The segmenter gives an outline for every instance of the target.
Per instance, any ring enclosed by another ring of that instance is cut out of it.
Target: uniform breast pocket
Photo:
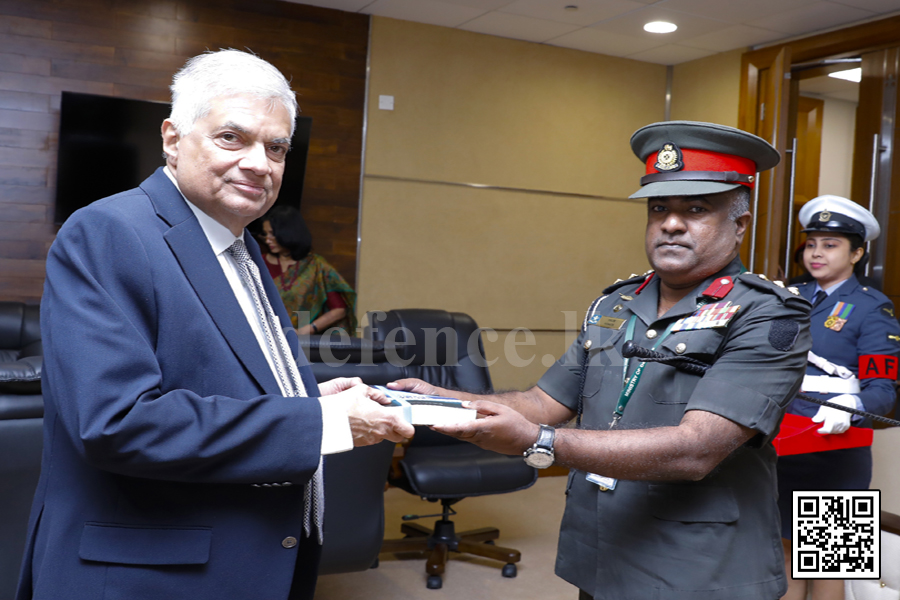
[[[676,332],[667,337],[662,344],[660,350],[666,355],[687,357],[708,365],[712,364],[724,339],[724,329],[704,329],[698,330]],[[649,393],[657,404],[686,404],[693,390],[700,378],[700,375],[686,372],[673,365],[657,365],[658,384],[649,388]]]
[[[624,327],[618,330],[590,325],[587,330],[587,339],[591,342],[589,363],[583,392],[585,397],[593,397],[600,389],[604,379],[612,373],[617,373],[620,378],[624,361],[616,345],[624,335]]]

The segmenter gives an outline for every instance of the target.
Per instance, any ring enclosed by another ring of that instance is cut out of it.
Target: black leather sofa
[[[39,476],[42,447],[42,428],[43,404],[40,392],[41,349],[38,307],[15,302],[0,302],[0,600],[8,600],[14,596],[25,540],[30,507]]]

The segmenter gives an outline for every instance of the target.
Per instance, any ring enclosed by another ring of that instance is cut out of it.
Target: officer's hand
[[[347,377],[339,377],[320,384],[319,385],[320,396],[330,396],[344,391],[352,387],[363,383],[360,377],[355,377],[349,378]]]
[[[437,395],[442,396],[448,394],[447,390],[434,386],[422,380],[414,378],[407,378],[388,383],[387,387],[393,390],[407,391],[419,394],[432,395]]]
[[[520,455],[534,444],[539,434],[539,427],[525,418],[522,414],[507,406],[484,400],[466,402],[467,407],[476,409],[479,418],[473,421],[454,424],[434,425],[432,429],[459,439],[467,441],[485,449],[509,455]]]
[[[334,395],[321,397],[326,401],[342,403],[347,413],[355,446],[364,446],[377,443],[385,439],[395,442],[403,442],[414,435],[414,427],[403,419],[400,412],[383,408],[380,404],[390,404],[383,392],[374,389],[362,384],[358,384]]]
[[[823,426],[816,431],[822,434],[840,434],[845,432],[849,429],[852,415],[850,413],[827,407],[822,406],[811,420],[816,423],[823,423]],[[848,394],[843,394],[827,400],[832,403],[837,404],[851,408],[856,408],[856,400],[855,396]]]

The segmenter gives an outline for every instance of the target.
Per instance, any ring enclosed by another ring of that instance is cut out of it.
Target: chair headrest
[[[472,349],[481,352],[480,329],[471,317],[463,313],[434,309],[400,309],[386,312],[376,311],[369,312],[369,335],[374,339],[396,344],[396,356],[412,365],[426,365],[430,366],[455,365],[460,359],[470,356]]]

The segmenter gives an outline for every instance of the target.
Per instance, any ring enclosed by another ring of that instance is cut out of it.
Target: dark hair
[[[850,252],[852,253],[861,247],[865,250],[859,261],[854,265],[853,272],[856,277],[861,279],[865,274],[865,268],[869,258],[869,254],[865,249],[865,243],[861,235],[845,233],[844,236],[850,241]]]
[[[289,251],[291,256],[295,260],[301,260],[307,256],[311,250],[312,241],[310,232],[303,219],[299,210],[290,206],[275,206],[263,217],[262,221],[269,221],[274,236],[278,244]]]

